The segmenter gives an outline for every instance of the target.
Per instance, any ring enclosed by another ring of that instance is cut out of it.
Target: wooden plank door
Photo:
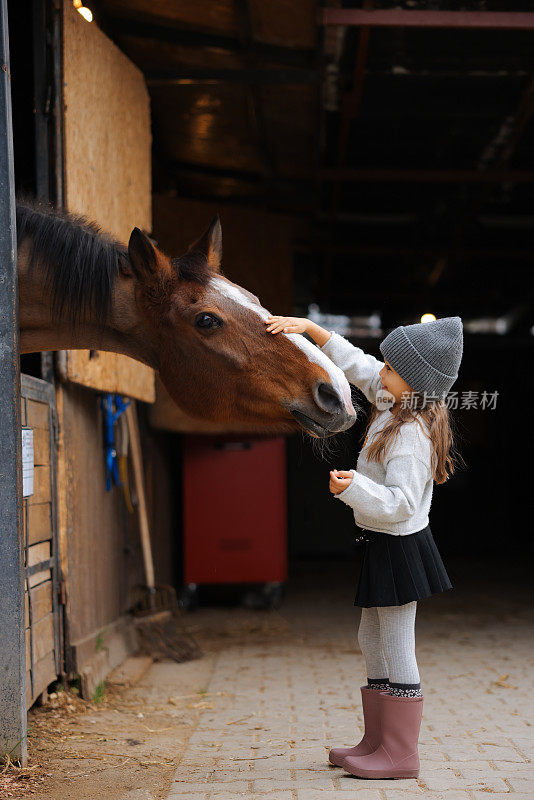
[[[62,608],[59,595],[60,587],[57,510],[57,423],[54,386],[47,382],[22,374],[21,385],[21,416],[23,429],[33,432],[33,492],[23,499],[23,519],[25,562],[25,624],[26,646],[26,676],[28,708],[62,671]]]

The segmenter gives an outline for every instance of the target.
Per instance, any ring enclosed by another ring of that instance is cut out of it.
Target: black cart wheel
[[[198,584],[191,583],[183,586],[178,599],[179,606],[185,610],[192,611],[197,609],[198,605]]]
[[[282,604],[284,593],[284,585],[279,582],[273,582],[269,583],[266,583],[263,588],[263,594],[266,599],[268,609],[278,609]]]
[[[284,591],[284,584],[277,582],[269,582],[260,587],[247,591],[242,600],[244,606],[256,610],[269,610],[278,609],[282,603]]]

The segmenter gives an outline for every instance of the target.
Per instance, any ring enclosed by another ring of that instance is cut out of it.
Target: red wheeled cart
[[[184,570],[185,586],[182,598],[183,606],[195,607],[198,586],[202,584],[263,584],[257,606],[272,607],[278,605],[281,599],[283,582],[287,579],[286,458],[284,438],[234,437],[205,437],[187,436],[184,441],[183,468],[184,522]]]

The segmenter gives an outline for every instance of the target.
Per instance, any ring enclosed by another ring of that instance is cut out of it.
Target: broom
[[[133,611],[140,649],[155,660],[170,658],[180,663],[202,657],[203,653],[194,638],[184,630],[180,617],[180,612],[174,587],[166,585],[156,585],[144,485],[144,476],[140,435],[135,402],[131,401],[125,413],[133,468],[134,482],[138,500],[138,516],[146,586],[140,588],[142,594]]]

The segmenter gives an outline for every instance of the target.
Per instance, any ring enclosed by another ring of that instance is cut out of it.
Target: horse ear
[[[149,237],[138,228],[136,226],[131,233],[128,246],[128,254],[130,263],[135,276],[141,281],[153,276],[157,273],[162,271],[167,266],[165,263],[165,256],[157,250]]]
[[[222,256],[222,229],[219,216],[217,213],[208,229],[203,233],[201,237],[188,248],[188,252],[200,252],[205,256],[211,269],[216,272],[220,271]]]

